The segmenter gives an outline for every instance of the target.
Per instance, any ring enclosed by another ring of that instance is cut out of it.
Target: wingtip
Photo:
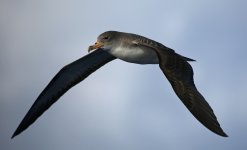
[[[12,140],[17,134],[15,132],[11,137]]]
[[[18,127],[15,131],[11,137],[11,139],[12,139],[21,133],[23,130],[20,130],[20,129],[19,125]]]
[[[221,132],[223,133],[219,134],[220,136],[225,137],[229,137],[225,132]]]
[[[215,133],[220,136],[225,137],[229,137],[220,127],[220,129],[216,131],[212,131]]]
[[[11,135],[11,139],[12,139],[18,135],[19,134],[21,134],[16,130],[12,136]]]

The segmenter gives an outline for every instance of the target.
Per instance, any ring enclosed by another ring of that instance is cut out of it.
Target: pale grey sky
[[[247,35],[247,2],[243,0],[188,0],[184,1],[154,0],[121,1],[107,0],[102,1],[88,0],[79,1],[51,0],[36,1],[28,0],[17,1],[13,0],[0,0],[0,67],[1,71],[0,86],[0,150],[22,150],[33,149],[37,150],[72,149],[99,150],[157,150],[198,149],[202,150],[215,149],[231,150],[235,149],[242,150],[247,148],[246,140],[247,136],[247,110],[246,81],[247,47],[246,43]],[[116,60],[108,64],[90,76],[67,93],[22,134],[11,140],[10,137],[39,94],[57,72],[65,65],[87,54],[87,47],[94,42],[99,34],[108,30],[113,30],[136,33],[154,39],[175,50],[179,53],[197,60],[192,63],[195,75],[195,82],[198,88],[212,107],[222,127],[229,136],[228,138],[219,137],[208,130],[194,118],[175,95],[170,85],[157,65],[136,65]]]

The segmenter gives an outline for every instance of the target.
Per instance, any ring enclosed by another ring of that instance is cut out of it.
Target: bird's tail
[[[185,60],[188,61],[197,61],[195,60],[184,56],[177,54],[180,56]]]

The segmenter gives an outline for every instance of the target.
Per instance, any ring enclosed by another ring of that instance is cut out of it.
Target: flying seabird
[[[159,64],[160,68],[170,83],[173,89],[178,97],[199,122],[200,122],[207,128],[220,136],[227,137],[227,135],[222,129],[212,109],[201,94],[200,94],[195,85],[193,79],[193,71],[191,66],[187,61],[194,61],[193,59],[185,57],[176,53],[173,49],[167,47],[162,44],[148,38],[136,34],[113,31],[108,31],[99,35],[96,43],[88,48],[89,54],[63,67],[55,76],[41,93],[36,100],[27,113],[14,133],[12,138],[24,131],[27,128],[39,117],[54,103],[65,93],[72,87],[87,77],[102,66],[111,61],[117,58],[127,62],[139,64]]]

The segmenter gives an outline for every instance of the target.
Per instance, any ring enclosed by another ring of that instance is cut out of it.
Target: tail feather
[[[195,60],[190,58],[180,55],[184,60],[189,61],[197,61]],[[179,54],[178,53],[178,55],[179,55]]]

